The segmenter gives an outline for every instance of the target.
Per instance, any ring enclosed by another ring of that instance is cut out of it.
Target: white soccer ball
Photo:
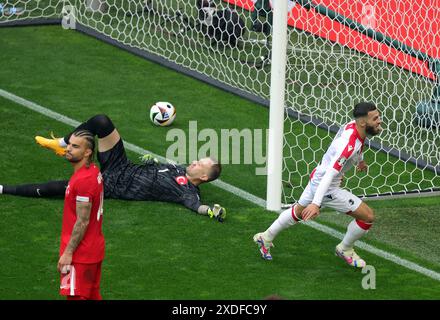
[[[160,126],[168,126],[172,124],[176,116],[176,110],[174,106],[170,103],[168,102],[157,102],[151,107],[150,112],[150,119],[155,125]]]

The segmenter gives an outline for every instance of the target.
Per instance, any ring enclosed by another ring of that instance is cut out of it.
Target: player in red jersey
[[[98,167],[92,162],[95,144],[94,137],[88,130],[81,130],[74,133],[71,137],[67,148],[66,159],[73,165],[74,173],[70,179],[65,194],[61,236],[60,255],[58,263],[58,270],[61,274],[60,294],[66,296],[68,300],[101,300],[100,289],[101,267],[104,258],[105,242],[102,230],[103,198],[103,180]]]
[[[355,242],[368,232],[374,221],[374,212],[369,206],[356,196],[340,187],[344,173],[356,166],[358,171],[367,171],[367,165],[363,159],[363,148],[365,139],[368,135],[373,136],[378,134],[382,131],[380,114],[375,105],[366,101],[355,105],[353,113],[354,120],[342,126],[317,167],[311,173],[310,180],[297,203],[287,210],[283,211],[280,215],[266,231],[255,234],[253,239],[259,247],[260,253],[265,260],[271,260],[270,248],[273,246],[272,241],[281,231],[301,221],[306,221],[315,217],[319,214],[321,207],[329,207],[355,218],[348,226],[347,231],[341,243],[336,246],[335,253],[351,266],[361,268],[367,263],[357,255],[353,248]]]

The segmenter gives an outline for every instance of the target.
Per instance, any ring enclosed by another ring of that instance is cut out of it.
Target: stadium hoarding
[[[322,0],[313,2],[322,5],[352,20],[401,42],[434,58],[440,58],[440,7],[437,1],[427,0],[414,1],[406,0],[370,0],[358,1],[336,0]],[[395,49],[391,48],[368,37],[312,10],[308,10],[298,4],[291,9],[288,18],[288,25],[309,32],[315,35],[343,45],[405,69],[432,79],[436,79],[428,64]],[[254,0],[226,0],[225,1],[251,11],[253,10]]]

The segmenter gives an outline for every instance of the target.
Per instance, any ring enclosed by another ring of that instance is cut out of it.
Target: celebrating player
[[[104,257],[105,243],[102,231],[103,199],[103,180],[98,167],[92,162],[95,144],[94,137],[89,131],[80,130],[71,135],[66,151],[66,159],[73,165],[74,173],[70,179],[65,194],[62,228],[61,235],[60,256],[58,263],[58,270],[61,274],[60,295],[67,296],[67,300],[101,300],[100,290],[101,268]]]
[[[151,160],[141,165],[133,163],[127,158],[122,139],[108,116],[104,115],[96,115],[80,125],[75,131],[85,129],[98,136],[98,159],[104,179],[104,194],[106,198],[110,198],[130,200],[149,200],[179,203],[200,214],[208,216],[222,222],[226,216],[226,210],[218,205],[210,206],[201,204],[200,197],[199,185],[217,179],[221,172],[221,165],[214,158],[204,158],[193,162],[187,167],[171,164],[161,164]],[[0,193],[34,197],[46,197],[63,195],[67,186],[67,181],[52,181],[40,184],[30,184],[15,186],[0,186]],[[36,142],[42,146],[52,150],[58,155],[66,156],[66,147],[72,134],[72,132],[63,138],[46,139],[37,135]]]
[[[253,239],[257,244],[263,259],[271,260],[270,248],[273,246],[272,242],[281,231],[301,221],[306,221],[315,217],[319,214],[321,207],[329,207],[355,218],[348,226],[347,231],[341,243],[336,246],[336,255],[342,258],[351,266],[362,268],[366,265],[365,261],[359,257],[353,249],[355,241],[361,238],[372,226],[374,219],[374,212],[370,207],[350,192],[340,188],[341,181],[345,172],[349,170],[355,165],[358,171],[367,171],[367,165],[363,160],[363,148],[365,139],[367,135],[375,136],[382,131],[380,114],[375,105],[366,101],[355,105],[353,113],[355,119],[342,127],[339,131],[322,159],[321,163],[312,171],[309,182],[298,202],[288,209],[282,212],[269,228],[264,232],[255,234]]]

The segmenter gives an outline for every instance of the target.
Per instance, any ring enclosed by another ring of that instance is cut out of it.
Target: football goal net
[[[0,0],[0,26],[34,23],[44,23],[45,19],[56,19],[63,28],[92,30],[95,35],[156,56],[184,69],[189,70],[239,93],[245,93],[274,110],[278,101],[281,122],[276,125],[281,132],[281,151],[278,180],[273,186],[280,185],[279,193],[268,190],[268,194],[275,195],[273,210],[283,203],[295,202],[308,182],[311,171],[316,167],[340,126],[350,121],[354,104],[361,101],[375,102],[381,112],[384,130],[379,136],[365,140],[364,157],[369,166],[368,173],[348,172],[344,178],[344,186],[360,197],[375,197],[414,194],[432,194],[440,189],[440,41],[439,32],[440,10],[433,0],[399,1],[307,0],[287,1],[282,23],[286,28],[278,27],[273,8],[277,1],[261,0],[67,0],[63,1],[47,0],[32,1]],[[270,83],[277,80],[283,67],[271,58],[274,52],[284,52],[285,65],[281,87],[275,92]],[[276,49],[275,40],[286,38],[285,44]],[[274,34],[274,30],[284,30],[285,35]]]

